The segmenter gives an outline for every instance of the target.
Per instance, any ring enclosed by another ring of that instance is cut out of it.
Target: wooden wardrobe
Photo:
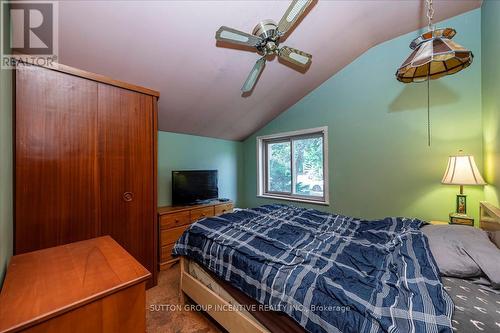
[[[31,251],[104,235],[110,235],[152,273],[152,279],[148,283],[149,288],[156,284],[157,234],[155,221],[157,202],[156,174],[157,148],[157,110],[158,92],[66,66],[58,65],[52,68],[17,66],[15,75],[15,255]]]

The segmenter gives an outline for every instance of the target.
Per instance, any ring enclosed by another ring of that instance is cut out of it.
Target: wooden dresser
[[[153,274],[147,286],[156,285],[157,257],[156,213],[157,203],[157,106],[159,92],[59,64],[52,67],[17,66],[15,73],[15,209],[14,254],[20,254],[106,235],[110,235],[145,267]]]
[[[85,333],[114,332],[145,332],[145,282],[151,275],[146,269],[109,236],[92,239],[14,256],[10,262],[0,296],[0,332],[38,332],[42,333],[59,332]]]
[[[232,212],[234,206],[233,202],[226,202],[217,201],[201,205],[179,206],[166,206],[158,208],[159,242],[160,246],[159,265],[159,269],[162,270],[169,268],[174,263],[178,261],[178,258],[172,258],[171,253],[175,243],[189,225],[198,220],[206,217],[217,216],[227,213]]]

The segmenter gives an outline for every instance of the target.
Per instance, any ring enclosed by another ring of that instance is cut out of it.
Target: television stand
[[[172,257],[172,250],[175,243],[186,229],[193,223],[203,218],[222,215],[223,214],[232,212],[234,205],[232,201],[226,201],[215,200],[205,203],[193,205],[175,206],[166,206],[158,207],[159,252],[159,269],[162,270],[168,269],[180,259]]]
[[[215,200],[215,199],[213,200],[202,200],[196,201],[192,203],[187,204],[187,206],[196,206],[209,204]]]

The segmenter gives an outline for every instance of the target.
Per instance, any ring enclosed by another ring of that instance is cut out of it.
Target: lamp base
[[[465,194],[461,193],[462,194],[457,194],[456,203],[456,213],[459,214],[466,215],[467,213],[467,205],[466,200],[467,202],[467,197]]]

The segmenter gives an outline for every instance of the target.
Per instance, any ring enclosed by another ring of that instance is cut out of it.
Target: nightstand
[[[450,224],[465,225],[470,226],[474,226],[474,219],[464,214],[450,213],[449,217],[450,219]]]

